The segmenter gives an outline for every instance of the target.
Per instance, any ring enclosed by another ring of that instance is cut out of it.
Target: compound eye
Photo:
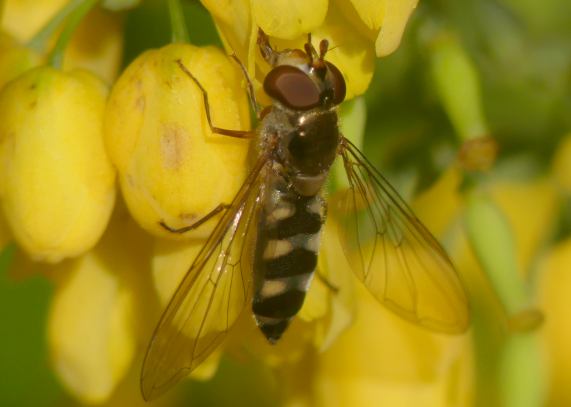
[[[334,65],[329,62],[326,62],[328,69],[328,78],[330,82],[333,89],[333,98],[332,100],[334,105],[339,105],[344,99],[346,95],[346,84],[343,76],[339,69]]]
[[[267,75],[264,81],[264,89],[267,94],[280,102],[290,109],[299,110],[307,110],[315,107],[320,104],[320,93],[318,87],[315,83],[306,73],[295,67],[287,65],[283,65],[275,68]]]

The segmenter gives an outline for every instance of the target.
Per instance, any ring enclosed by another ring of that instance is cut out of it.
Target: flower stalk
[[[465,216],[466,225],[469,241],[483,270],[486,274],[507,313],[509,334],[502,350],[502,358],[499,364],[499,382],[501,405],[509,407],[516,406],[534,406],[541,405],[545,392],[542,370],[542,359],[538,345],[537,334],[533,331],[539,327],[543,321],[543,314],[538,310],[530,306],[531,298],[528,288],[519,271],[515,255],[516,247],[513,232],[505,216],[489,196],[474,190],[467,194],[467,206]]]
[[[466,224],[469,239],[478,259],[501,301],[510,319],[510,328],[516,331],[523,331],[532,329],[538,326],[542,319],[540,313],[529,308],[530,297],[525,283],[520,276],[515,255],[515,243],[512,231],[504,215],[491,199],[486,195],[473,191],[468,196],[468,203],[466,211]]]
[[[168,0],[168,4],[169,14],[171,25],[171,41],[174,43],[188,43],[189,41],[188,31],[185,20],[180,0]]]
[[[59,10],[44,26],[41,30],[37,32],[34,36],[28,43],[28,47],[39,53],[43,53],[47,46],[48,42],[53,35],[61,26],[70,14],[74,12],[80,6],[84,3],[85,0],[71,0]]]
[[[489,133],[482,106],[482,99],[480,91],[480,82],[477,71],[465,50],[453,34],[439,33],[433,41],[430,58],[432,74],[435,81],[437,90],[444,108],[458,136],[461,141],[484,136]]]
[[[46,36],[49,29],[54,31],[58,25],[55,25],[55,22],[60,22],[57,17],[66,10],[69,5],[70,9],[67,16],[62,16],[61,20],[66,19],[67,21],[63,30],[58,39],[54,48],[48,58],[48,63],[55,68],[61,68],[63,64],[63,59],[67,46],[73,35],[76,29],[84,18],[89,12],[100,0],[85,0],[78,2],[73,0],[50,22],[46,28]],[[50,27],[53,21],[55,27]]]

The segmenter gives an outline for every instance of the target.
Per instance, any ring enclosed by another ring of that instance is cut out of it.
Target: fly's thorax
[[[331,166],[336,157],[340,140],[340,135],[338,127],[338,118],[336,109],[315,109],[305,112],[294,111],[275,104],[270,113],[264,119],[261,127],[262,131],[262,138],[275,137],[277,141],[275,156],[284,169],[291,182],[299,194],[306,196],[316,195],[324,184]]]

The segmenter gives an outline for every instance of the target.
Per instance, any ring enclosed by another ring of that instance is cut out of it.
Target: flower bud
[[[118,170],[121,188],[130,212],[140,225],[157,236],[169,237],[176,236],[160,225],[161,221],[173,228],[180,228],[195,223],[221,204],[230,204],[245,176],[248,141],[212,133],[206,117],[203,95],[197,83],[183,71],[177,60],[194,75],[207,92],[213,126],[229,129],[247,129],[249,125],[249,114],[246,95],[241,86],[243,78],[239,68],[220,51],[212,47],[199,48],[186,44],[172,44],[158,50],[149,51],[141,55],[127,68],[113,88],[106,111],[105,122],[106,145],[112,161]],[[218,217],[214,218],[188,234],[195,237],[207,236]]]
[[[436,88],[444,108],[454,127],[459,138],[464,141],[473,138],[485,136],[489,133],[483,107],[479,74],[468,54],[459,41],[453,35],[441,34],[432,41],[431,58],[431,69]],[[488,152],[483,155],[490,155]]]
[[[119,14],[107,12],[99,8],[95,8],[86,17],[78,27],[65,52],[64,61],[64,69],[68,70],[80,68],[86,69],[96,74],[108,84],[113,83],[118,75],[121,65],[123,50],[123,20]]]
[[[41,29],[61,8],[65,6],[66,0],[51,0],[33,1],[11,0],[6,0],[3,5],[2,25],[5,30],[21,41],[27,41]]]
[[[107,92],[105,86],[97,78],[86,72],[79,71],[64,73],[46,66],[31,70],[6,86],[0,94],[0,191],[4,213],[15,239],[27,253],[36,259],[54,262],[81,254],[95,245],[106,227],[114,201],[114,172],[104,150],[102,127],[104,105]]]
[[[139,345],[140,334],[147,331],[147,325],[153,323],[152,293],[147,287],[150,259],[151,238],[136,226],[125,211],[117,210],[105,234],[95,248],[77,259],[59,264],[54,267],[55,291],[49,314],[47,334],[51,359],[56,373],[66,388],[76,397],[86,404],[102,403],[110,397],[129,371]]]
[[[32,50],[22,45],[9,35],[3,32],[0,32],[0,89],[8,82],[20,75],[22,73],[36,65],[39,61],[39,56],[35,54]]]

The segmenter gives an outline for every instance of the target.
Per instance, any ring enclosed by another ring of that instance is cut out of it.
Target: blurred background
[[[421,0],[407,27],[400,48],[390,56],[376,59],[375,76],[364,98],[367,120],[362,150],[393,183],[449,250],[471,294],[473,328],[471,332],[470,393],[462,405],[489,406],[571,406],[571,347],[571,317],[568,300],[571,289],[571,4],[568,0]],[[46,339],[46,322],[53,286],[42,274],[16,278],[10,273],[15,247],[8,243],[0,259],[0,404],[7,406],[73,406],[78,402],[67,394],[50,367]],[[218,374],[209,382],[189,382],[173,396],[157,402],[161,405],[247,405],[266,406],[279,405],[280,384],[261,363],[241,363],[224,356]],[[142,1],[138,7],[119,13],[125,42],[120,66],[124,67],[145,49],[161,47],[171,40],[168,10],[160,1]],[[222,46],[209,13],[198,1],[182,1],[192,44]],[[143,404],[123,394],[116,396],[105,405]],[[16,24],[6,11],[2,23],[3,31]],[[372,400],[369,405],[415,405],[386,402]],[[127,381],[136,382],[138,371],[135,367]],[[460,405],[443,401],[426,405]],[[454,390],[456,385],[449,383],[446,392]],[[450,212],[441,219],[443,207]]]

